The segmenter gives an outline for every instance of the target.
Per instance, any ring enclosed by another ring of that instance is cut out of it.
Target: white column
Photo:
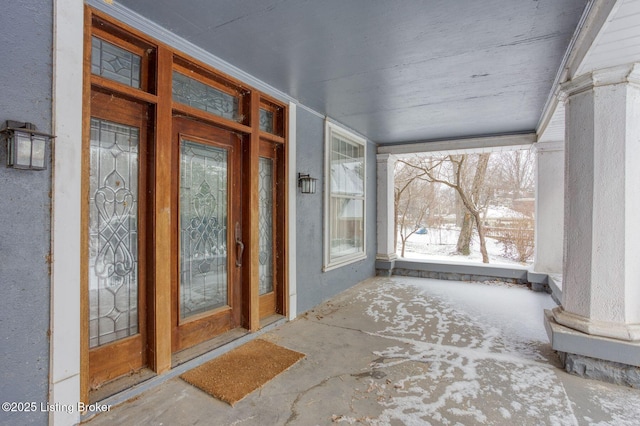
[[[538,272],[561,274],[563,263],[564,179],[564,140],[555,142],[539,142],[534,145],[536,150],[536,198],[534,270]]]
[[[394,172],[396,159],[395,156],[388,154],[377,154],[377,251],[376,260],[391,261],[397,258],[394,241],[395,237],[394,190]]]
[[[554,309],[553,316],[557,323],[587,334],[637,342],[640,338],[640,64],[629,64],[597,71],[579,77],[562,85],[563,96],[566,100],[566,138],[565,213],[566,255],[564,269],[562,307]]]

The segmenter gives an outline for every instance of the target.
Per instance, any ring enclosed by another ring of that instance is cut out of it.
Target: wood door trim
[[[171,319],[172,307],[171,301],[172,275],[176,262],[172,253],[175,237],[172,226],[172,169],[174,161],[171,135],[173,130],[171,102],[158,102],[156,111],[155,123],[157,131],[154,154],[154,189],[153,193],[154,209],[151,215],[153,221],[154,237],[153,245],[154,249],[153,261],[154,281],[150,302],[153,325],[150,335],[149,350],[152,368],[159,373],[167,371],[171,368],[172,342],[171,335],[172,323]],[[157,51],[158,63],[158,98],[162,100],[173,97],[171,88],[173,53],[161,45]]]
[[[251,133],[251,128],[243,124],[212,114],[191,106],[177,102],[172,102],[172,107],[175,116],[181,115],[186,117],[190,117],[206,123],[211,123],[212,126],[219,127],[242,133]]]
[[[91,74],[90,79],[93,87],[107,89],[112,92],[129,98],[133,100],[136,99],[152,104],[157,103],[158,97],[155,95],[147,93],[138,89],[133,88],[124,84],[99,76]]]
[[[88,263],[89,249],[89,215],[88,208],[89,204],[90,148],[90,111],[91,88],[90,82],[91,70],[91,37],[92,31],[91,10],[85,7],[84,14],[83,92],[82,121],[82,145],[81,174],[82,178],[81,187],[81,225],[80,236],[81,240],[80,285],[80,368],[80,401],[89,404],[89,390],[91,386],[90,380],[89,361],[89,291],[88,275],[89,271]]]
[[[260,328],[259,317],[259,199],[257,188],[259,183],[259,148],[260,144],[259,133],[259,120],[260,96],[256,91],[252,91],[250,98],[250,121],[252,133],[248,136],[249,141],[243,149],[244,155],[243,162],[244,166],[243,183],[243,200],[245,208],[245,214],[243,218],[243,228],[247,230],[245,238],[245,270],[243,286],[243,325],[250,331],[256,331]]]

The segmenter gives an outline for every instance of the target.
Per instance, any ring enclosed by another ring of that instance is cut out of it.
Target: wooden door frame
[[[154,124],[153,140],[149,139],[149,226],[152,231],[149,241],[148,280],[152,282],[147,290],[148,348],[147,353],[148,367],[160,375],[171,368],[171,332],[171,300],[172,274],[177,262],[172,251],[174,234],[172,226],[172,196],[171,191],[173,152],[171,140],[173,115],[179,114],[203,121],[244,135],[242,161],[244,170],[242,202],[247,213],[242,217],[246,267],[242,279],[242,300],[241,325],[251,332],[260,329],[258,294],[259,290],[258,267],[258,204],[257,189],[260,139],[267,140],[282,147],[283,201],[280,205],[284,224],[290,223],[288,216],[289,191],[288,144],[289,135],[288,120],[289,105],[265,94],[237,79],[214,69],[209,65],[116,20],[108,14],[85,4],[83,96],[83,157],[81,253],[80,266],[81,278],[80,299],[80,394],[82,402],[89,402],[88,290],[87,235],[88,162],[90,126],[90,99],[92,90],[100,90],[148,105],[150,123]],[[210,81],[241,97],[241,119],[235,121],[172,101],[172,71],[189,69],[200,81]],[[91,74],[91,36],[95,33],[123,47],[141,52],[148,67],[143,74],[144,81],[140,90]],[[282,289],[278,301],[279,311],[286,317],[289,313],[289,261],[287,257],[289,237],[287,226],[283,225],[281,238],[283,242]],[[274,134],[259,130],[259,111],[261,106],[268,105],[278,112]]]

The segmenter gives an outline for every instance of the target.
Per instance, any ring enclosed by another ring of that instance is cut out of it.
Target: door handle
[[[236,260],[235,264],[237,268],[242,266],[242,258],[244,250],[244,244],[241,240],[241,233],[240,224],[236,221],[235,230],[236,255]]]

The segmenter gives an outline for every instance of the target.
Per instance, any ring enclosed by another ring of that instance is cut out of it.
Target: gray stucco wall
[[[49,291],[50,283],[48,257],[50,250],[50,213],[51,167],[44,171],[25,171],[6,168],[6,147],[3,142],[0,147],[0,402],[37,402],[38,411],[29,413],[8,413],[0,410],[0,424],[47,424],[48,413],[40,411],[40,403],[45,403],[48,398],[49,346],[48,336],[49,322]],[[0,43],[0,79],[2,90],[0,97],[0,122],[9,119],[32,122],[40,131],[51,132],[52,56],[52,2],[48,0],[22,0],[14,3],[0,14],[0,32],[2,39]]]
[[[302,108],[297,109],[297,126],[296,171],[309,174],[318,178],[316,194],[297,194],[296,206],[297,210],[297,234],[296,238],[297,250],[297,291],[298,299],[297,310],[299,314],[304,312],[364,279],[375,275],[376,229],[376,148],[374,144],[369,142],[367,146],[366,219],[366,243],[367,259],[326,272],[322,272],[323,254],[323,230],[324,140],[324,120]]]

